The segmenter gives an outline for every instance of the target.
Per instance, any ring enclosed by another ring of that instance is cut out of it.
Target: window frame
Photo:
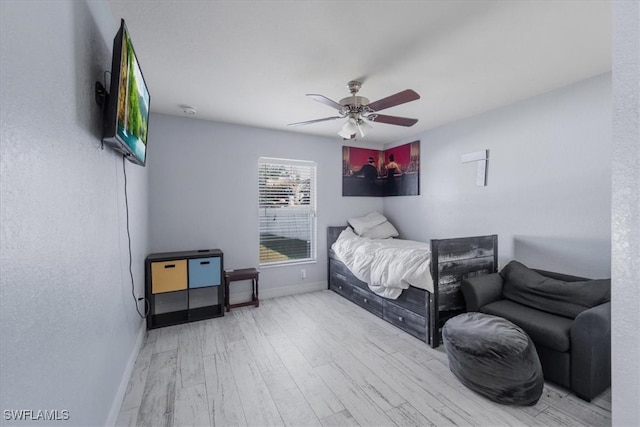
[[[312,263],[317,262],[317,163],[314,161],[266,157],[259,157],[258,162],[258,218],[259,240],[259,251],[261,250],[263,233],[265,230],[262,223],[273,215],[274,221],[279,213],[285,222],[301,211],[306,211],[302,215],[309,215],[309,226],[303,231],[309,235],[308,257],[269,261],[262,261],[262,257],[259,252],[259,267],[270,267]],[[274,195],[265,193],[265,185],[262,180],[264,176],[262,171],[265,164],[277,168],[285,168],[290,167],[299,168],[308,173],[309,187],[308,205],[283,205],[268,207],[263,204],[264,197]],[[287,224],[286,232],[295,232],[291,225]]]

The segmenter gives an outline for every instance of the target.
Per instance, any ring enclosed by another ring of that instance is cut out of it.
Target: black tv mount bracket
[[[95,99],[96,103],[100,106],[104,121],[104,110],[108,104],[109,99],[109,95],[106,90],[106,89],[102,83],[96,80],[95,87]],[[104,149],[104,142],[101,138],[101,149]]]
[[[95,100],[97,104],[101,107],[105,107],[108,101],[109,94],[107,93],[106,89],[103,84],[98,81],[96,81],[95,86]]]

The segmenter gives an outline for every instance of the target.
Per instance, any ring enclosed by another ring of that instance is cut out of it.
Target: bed
[[[463,278],[493,273],[497,272],[497,235],[492,235],[445,239],[434,239],[429,242],[430,252],[430,266],[424,270],[430,273],[433,291],[412,286],[404,289],[396,299],[386,298],[373,292],[367,283],[357,278],[339,258],[331,246],[348,226],[328,226],[327,231],[328,265],[328,288],[345,298],[433,347],[438,347],[441,341],[441,331],[446,320],[465,311],[465,303],[460,288],[460,283]]]

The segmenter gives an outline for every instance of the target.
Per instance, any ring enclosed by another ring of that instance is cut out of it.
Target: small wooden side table
[[[225,300],[226,311],[229,312],[231,308],[237,308],[251,305],[255,305],[255,307],[259,307],[258,288],[258,279],[259,271],[254,268],[244,268],[246,269],[227,270],[224,272]],[[252,300],[248,302],[233,304],[229,304],[229,291],[230,283],[234,281],[240,281],[243,280],[252,280]]]

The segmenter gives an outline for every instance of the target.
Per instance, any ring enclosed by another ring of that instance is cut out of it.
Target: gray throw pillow
[[[574,318],[584,310],[601,304],[610,301],[610,293],[611,283],[610,279],[604,279],[580,281],[565,281],[549,278],[535,271],[516,261],[512,261],[504,267],[500,273],[504,280],[503,297],[530,307],[569,318]]]

